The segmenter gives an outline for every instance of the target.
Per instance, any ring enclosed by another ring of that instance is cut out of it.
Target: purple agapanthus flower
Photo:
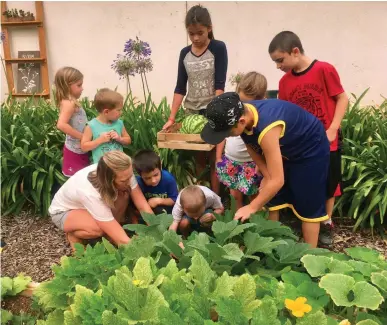
[[[135,41],[131,39],[126,42],[124,48],[124,53],[129,57],[133,57],[138,58],[143,57],[147,57],[151,55],[151,49],[149,45],[149,43],[139,40],[137,36]]]
[[[153,64],[151,59],[149,58],[141,58],[137,60],[136,61],[137,65],[136,68],[136,72],[139,73],[146,73],[151,72],[153,68]]]
[[[136,72],[137,66],[136,62],[134,60],[123,55],[118,54],[116,60],[113,60],[113,65],[112,63],[111,68],[120,76],[120,80],[121,78],[125,78],[129,76],[134,76]]]

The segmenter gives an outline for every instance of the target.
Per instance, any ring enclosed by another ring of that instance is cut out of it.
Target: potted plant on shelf
[[[25,12],[27,13],[23,12],[24,13],[23,20],[26,21],[34,21],[35,19],[34,14],[29,11]]]
[[[4,15],[6,19],[5,20],[9,22],[29,21],[31,21],[35,20],[34,14],[29,11],[26,12],[22,10],[12,9],[10,9],[3,12],[3,17]]]

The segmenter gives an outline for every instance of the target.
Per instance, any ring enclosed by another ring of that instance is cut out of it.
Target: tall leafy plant
[[[2,123],[1,134],[1,197],[2,215],[19,213],[26,203],[30,203],[34,207],[35,212],[45,216],[52,199],[54,189],[63,184],[67,179],[61,174],[62,152],[65,137],[63,133],[56,128],[59,110],[49,102],[42,99],[31,98],[20,102],[10,97],[1,106]],[[128,96],[124,104],[122,119],[133,141],[131,145],[124,149],[128,155],[133,156],[138,150],[147,148],[155,150],[161,157],[163,167],[170,171],[176,178],[180,188],[195,182],[195,166],[194,159],[190,152],[165,149],[158,149],[157,144],[157,133],[162,127],[170,112],[170,108],[164,98],[159,105],[155,105],[149,94],[145,103],[138,103],[132,98]],[[86,112],[89,120],[95,117],[97,113],[92,101],[84,98],[80,101]],[[182,119],[182,111],[177,118]]]
[[[345,215],[353,217],[356,221],[354,228],[355,230],[360,226],[365,226],[369,225],[373,228],[376,225],[384,224],[386,215],[387,203],[387,99],[379,106],[360,107],[360,102],[367,92],[368,89],[358,98],[354,95],[355,102],[349,108],[342,123],[343,133],[344,138],[343,147],[342,166],[344,187],[344,193],[338,201],[336,207],[341,215]]]
[[[2,105],[1,112],[2,117],[1,140],[1,193],[2,215],[13,213],[17,214],[28,201],[35,207],[35,211],[45,215],[50,204],[52,188],[57,184],[63,184],[66,179],[61,172],[62,147],[64,140],[64,134],[55,128],[58,115],[57,109],[42,99],[37,100],[32,98],[20,103],[10,97]]]

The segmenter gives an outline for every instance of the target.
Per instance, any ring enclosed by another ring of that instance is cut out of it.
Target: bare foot
[[[77,237],[71,233],[66,233],[66,237],[70,245],[73,252],[77,251],[76,250],[75,245],[76,243],[80,243],[80,244],[84,245],[84,241],[82,239]]]

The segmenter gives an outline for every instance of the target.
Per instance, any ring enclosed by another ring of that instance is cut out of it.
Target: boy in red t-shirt
[[[341,84],[339,76],[335,68],[329,63],[313,60],[305,55],[301,42],[298,36],[292,32],[288,31],[283,31],[274,37],[269,46],[269,53],[272,59],[276,64],[278,69],[282,70],[286,74],[280,79],[278,98],[295,103],[314,115],[323,123],[330,145],[331,152],[329,173],[327,185],[327,195],[326,212],[331,219],[336,195],[341,195],[340,182],[341,184],[341,155],[339,143],[339,133],[340,125],[348,105],[348,98]],[[328,246],[332,244],[332,236],[333,224],[330,218],[329,220],[323,222],[323,227],[321,228],[319,241],[321,246]]]

